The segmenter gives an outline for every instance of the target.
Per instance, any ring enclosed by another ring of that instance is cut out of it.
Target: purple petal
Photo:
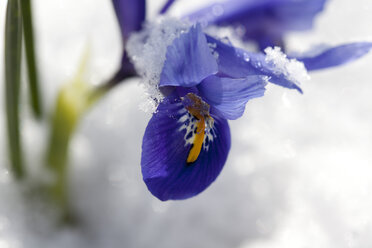
[[[275,69],[275,66],[265,61],[265,55],[262,53],[256,53],[248,52],[242,49],[236,48],[231,45],[225,43],[210,36],[207,36],[207,41],[215,47],[215,51],[218,55],[218,59],[219,73],[221,76],[233,78],[244,78],[251,75],[261,75],[268,76],[270,82],[290,89],[295,89],[302,93],[301,88],[296,84],[298,83],[292,81],[282,74],[278,74]]]
[[[191,164],[187,164],[186,162],[191,145],[186,143],[185,139],[194,132],[191,126],[190,118],[195,120],[195,118],[188,116],[188,113],[180,101],[168,97],[159,106],[157,111],[151,119],[146,129],[143,140],[142,149],[142,158],[141,162],[143,178],[150,192],[159,199],[163,201],[189,198],[198,194],[204,190],[214,181],[221,171],[225,163],[230,147],[230,131],[227,121],[217,116],[212,116],[214,119],[214,125],[213,129],[210,133],[211,140],[208,139],[204,140],[203,146],[200,154],[197,160]],[[190,127],[188,130],[186,126]]]
[[[129,35],[131,32],[140,30],[142,24],[145,19],[146,9],[146,0],[112,0],[113,4],[119,23],[124,42],[128,39]]]
[[[167,49],[166,57],[160,79],[159,86],[176,86],[191,87],[198,84],[207,77],[214,74],[218,71],[216,60],[213,56],[207,43],[206,38],[199,25],[195,26],[191,27],[189,31],[180,35],[180,37],[176,38],[173,42]]]
[[[222,2],[215,3],[197,11],[186,16],[190,21],[203,23],[201,24],[205,25],[218,24],[224,23],[229,24],[243,18],[243,16],[246,14],[244,13],[255,12],[251,10],[256,10],[266,6],[272,2],[272,0],[263,0],[259,1],[255,0],[249,0],[245,1],[239,0],[230,0]]]
[[[167,1],[163,7],[162,8],[160,12],[160,14],[165,14],[170,7],[176,0],[167,0]]]
[[[121,64],[121,66],[117,74],[121,79],[124,79],[133,76],[137,75],[135,69],[133,65],[130,61],[127,55],[126,51],[124,51],[123,54]]]
[[[310,57],[297,57],[296,59],[303,62],[305,66],[309,71],[322,69],[336,66],[351,62],[365,55],[371,50],[372,46],[372,42],[358,42],[342,45],[328,49],[314,56]]]
[[[232,120],[240,117],[243,115],[246,104],[250,99],[263,96],[265,91],[266,81],[264,76],[249,76],[245,78],[236,79],[228,78],[222,78],[215,76],[211,76],[204,80],[198,87],[200,93],[206,101],[219,111],[224,118]]]
[[[238,27],[243,34],[242,35],[245,40],[254,40],[260,45],[261,49],[271,46],[277,46],[282,44],[282,37],[285,32],[295,30],[304,30],[311,29],[315,15],[323,10],[326,0],[230,0],[220,3],[216,3],[188,16],[191,21],[198,21],[206,25],[232,25]]]

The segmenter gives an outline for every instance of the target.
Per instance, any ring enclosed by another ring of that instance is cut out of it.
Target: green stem
[[[68,149],[70,140],[77,123],[77,116],[73,106],[66,102],[66,98],[61,93],[58,97],[55,111],[52,120],[52,129],[49,144],[49,150],[47,154],[47,164],[55,177],[54,182],[49,189],[52,199],[55,203],[63,212],[63,218],[67,219],[71,219],[67,194],[67,172],[66,168],[68,155]]]
[[[42,107],[40,92],[38,82],[37,66],[36,61],[34,46],[34,40],[31,3],[30,0],[21,0],[21,6],[23,21],[23,27],[26,54],[29,83],[30,92],[31,104],[34,114],[36,118],[41,118],[42,114]]]
[[[47,166],[54,176],[54,181],[49,188],[49,192],[52,199],[61,210],[65,221],[70,221],[74,219],[71,213],[68,195],[67,183],[69,148],[70,141],[78,124],[82,117],[92,105],[104,95],[107,91],[103,89],[92,89],[90,85],[86,83],[82,80],[82,76],[85,62],[83,62],[78,74],[74,80],[63,87],[59,92],[52,120],[51,132],[47,154]]]
[[[70,208],[68,196],[67,182],[69,150],[69,145],[75,130],[84,114],[100,99],[109,91],[121,82],[123,78],[122,74],[115,74],[113,78],[100,86],[93,88],[83,80],[83,76],[88,56],[88,50],[80,63],[80,67],[75,78],[72,82],[66,84],[59,92],[52,118],[51,131],[47,154],[47,165],[49,169],[53,174],[55,179],[49,188],[49,194],[58,207],[62,210],[63,220],[69,222],[74,221]],[[134,75],[123,75],[128,78]]]
[[[10,156],[10,160],[13,172],[16,178],[20,179],[24,176],[24,172],[19,127],[19,92],[20,84],[21,62],[22,26],[22,19],[19,0],[8,0],[5,29],[5,91],[6,107],[8,139]]]

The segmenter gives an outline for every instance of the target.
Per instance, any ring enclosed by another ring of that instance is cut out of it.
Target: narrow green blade
[[[22,0],[21,5],[23,24],[25,47],[27,61],[28,77],[30,93],[32,110],[36,118],[41,118],[42,114],[42,101],[40,93],[39,85],[38,80],[37,66],[34,45],[34,41],[32,13],[31,5],[30,0]]]
[[[19,128],[19,93],[20,83],[21,61],[22,27],[22,20],[19,0],[9,0],[7,8],[5,30],[5,91],[8,139],[11,164],[15,177],[19,179],[24,176],[22,153]]]

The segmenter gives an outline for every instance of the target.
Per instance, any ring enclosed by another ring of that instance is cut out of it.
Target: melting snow
[[[134,64],[136,69],[142,77],[143,81],[149,100],[140,106],[146,111],[154,112],[158,103],[162,100],[163,96],[159,90],[158,86],[162,69],[166,56],[167,47],[181,34],[190,28],[190,24],[171,18],[160,18],[154,22],[147,23],[143,31],[133,34],[128,41],[126,48],[130,58]]]
[[[271,63],[275,65],[274,73],[278,74],[282,74],[290,80],[294,82],[299,85],[301,82],[306,81],[310,79],[310,77],[307,73],[307,71],[303,63],[294,59],[288,59],[286,54],[281,51],[280,47],[276,47],[272,48],[268,47],[264,50],[266,54],[265,62]]]

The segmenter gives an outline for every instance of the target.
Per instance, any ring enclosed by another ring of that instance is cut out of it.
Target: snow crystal
[[[278,74],[282,74],[289,80],[294,82],[299,85],[301,81],[306,81],[310,79],[310,77],[307,73],[307,71],[303,63],[294,59],[288,59],[286,54],[282,52],[280,47],[276,47],[272,48],[268,46],[264,51],[266,55],[265,61],[274,65],[274,73]]]
[[[141,104],[140,108],[146,112],[155,110],[158,103],[162,100],[163,96],[159,90],[158,86],[162,69],[166,56],[167,47],[172,43],[174,39],[178,37],[189,29],[191,25],[187,22],[181,21],[171,18],[161,18],[151,23],[147,23],[142,31],[134,34],[129,39],[126,48],[130,58],[134,65],[137,71],[142,77],[149,100],[145,103]]]

